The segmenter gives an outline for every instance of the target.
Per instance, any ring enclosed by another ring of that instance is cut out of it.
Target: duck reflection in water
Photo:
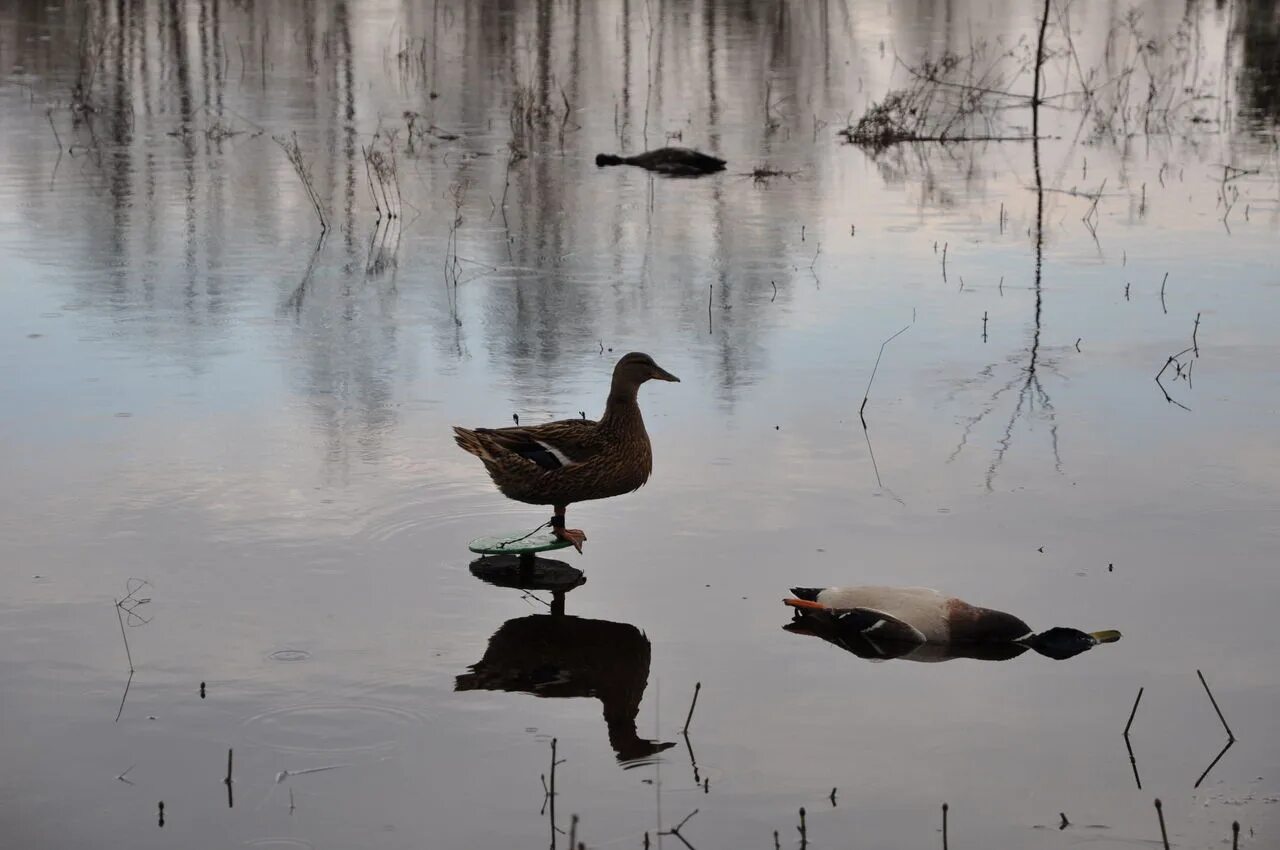
[[[508,621],[494,633],[481,660],[456,679],[455,691],[486,690],[521,692],[547,698],[594,697],[601,701],[610,743],[619,761],[625,763],[646,758],[674,746],[673,742],[654,742],[637,736],[636,719],[647,683],[651,652],[650,642],[640,630],[629,624],[567,616],[533,615]]]
[[[788,632],[818,636],[864,659],[885,660],[898,658],[932,663],[961,657],[984,660],[1009,660],[1031,649],[1056,661],[1071,658],[1099,644],[1119,641],[1121,633],[1111,630],[1088,633],[1073,628],[1059,627],[1036,633],[1020,618],[1004,612],[976,606],[928,588],[853,586],[841,588],[792,588],[793,597],[783,601],[795,610],[792,622],[783,626]]]

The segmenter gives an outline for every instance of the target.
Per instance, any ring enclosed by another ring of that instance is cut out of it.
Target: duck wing
[[[921,644],[926,642],[926,636],[918,629],[909,623],[881,610],[865,607],[858,607],[849,609],[834,609],[829,613],[841,631],[854,632],[869,640],[878,641]]]
[[[587,461],[601,452],[605,444],[596,421],[581,419],[568,419],[532,426],[523,426],[494,429],[478,428],[474,430],[477,435],[481,435],[490,446],[511,452],[545,469],[552,470]]]

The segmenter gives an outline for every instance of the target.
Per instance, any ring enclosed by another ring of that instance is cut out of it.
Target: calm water
[[[1277,6],[1266,2],[1143,4],[1128,25],[1124,4],[1077,4],[1052,19],[1046,93],[1071,92],[1093,68],[1119,121],[1103,127],[1068,98],[1050,101],[1045,141],[915,146],[872,154],[842,143],[835,131],[909,76],[901,63],[946,51],[1015,50],[987,85],[1029,91],[1023,64],[1037,25],[1026,3],[538,2],[122,2],[5,3],[0,22],[0,847],[565,847],[541,804],[556,738],[556,825],[594,847],[634,847],[698,809],[681,834],[697,848],[795,846],[801,805],[812,847],[941,847],[941,805],[948,802],[950,847],[1158,847],[1157,795],[1176,845],[1222,846],[1238,818],[1244,847],[1280,843],[1280,687],[1274,607],[1280,595],[1280,372]],[[503,500],[448,428],[599,414],[614,359],[646,350],[684,382],[646,386],[641,399],[656,452],[655,476],[638,494],[571,509],[590,537],[564,627],[549,624],[542,603],[474,580],[465,543],[480,534],[537,525],[547,512]],[[872,663],[783,628],[788,587],[861,583],[932,586],[1047,627],[1120,628],[1124,640],[1071,659]],[[655,148],[670,139],[725,155],[728,173],[690,181],[593,166],[595,153]],[[362,149],[394,157],[403,215],[378,222]],[[326,235],[280,144],[295,135],[330,226]],[[1194,671],[1203,670],[1239,742],[1193,787],[1227,739]],[[1174,113],[1143,121],[1148,78]],[[884,351],[861,425],[857,414],[882,341],[909,325]],[[1026,133],[1027,109],[1002,111],[999,134]],[[1133,766],[1121,734],[1139,688],[1146,688],[1131,732]],[[680,734],[696,681],[703,683],[687,744]],[[764,165],[789,174],[758,182],[747,174]],[[234,747],[233,807],[222,782]]]

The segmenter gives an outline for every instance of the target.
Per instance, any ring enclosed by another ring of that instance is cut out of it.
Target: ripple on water
[[[300,753],[344,753],[376,751],[395,747],[409,728],[422,722],[423,718],[407,710],[371,703],[317,703],[284,707],[249,717],[243,724],[245,737],[255,743],[281,751]]]
[[[308,651],[299,649],[282,649],[270,653],[267,657],[271,660],[282,662],[302,662],[310,659],[311,655]]]
[[[302,839],[283,837],[267,837],[245,841],[243,846],[259,848],[286,850],[286,848],[293,850],[313,850],[314,845]]]

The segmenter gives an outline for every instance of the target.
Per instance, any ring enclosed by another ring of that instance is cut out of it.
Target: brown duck
[[[491,429],[453,427],[458,445],[481,460],[498,489],[509,498],[527,503],[553,505],[553,513],[550,523],[555,536],[573,545],[580,553],[587,536],[581,530],[565,528],[565,512],[569,503],[613,497],[636,490],[646,482],[652,470],[652,451],[637,399],[639,386],[652,379],[676,382],[680,379],[658,366],[649,355],[635,352],[624,355],[616,364],[604,412],[598,422],[584,419],[561,420],[534,426]]]

